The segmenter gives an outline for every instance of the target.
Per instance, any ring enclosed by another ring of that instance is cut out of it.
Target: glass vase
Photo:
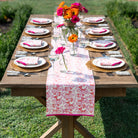
[[[67,63],[68,63],[67,59],[65,55],[61,54],[60,57],[59,63],[60,67],[60,72],[66,73],[67,71],[68,73],[68,68]]]
[[[72,56],[76,56],[77,54],[77,49],[78,51],[76,43],[72,43],[70,46],[70,55]]]

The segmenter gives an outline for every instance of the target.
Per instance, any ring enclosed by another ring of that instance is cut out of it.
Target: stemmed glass
[[[54,62],[58,60],[59,58],[59,56],[53,51],[51,51],[51,52],[48,57],[50,58],[48,59],[52,62],[52,66],[54,72]]]

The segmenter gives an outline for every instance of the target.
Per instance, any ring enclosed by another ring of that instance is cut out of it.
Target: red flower
[[[58,16],[62,16],[63,14],[63,8],[58,8],[57,10],[57,14]]]
[[[75,15],[74,15],[71,20],[72,23],[76,23],[80,21],[79,17]]]
[[[84,7],[82,7],[82,11],[86,13],[88,13],[88,10]]]
[[[63,54],[63,53],[65,49],[65,47],[58,47],[55,52],[57,54]]]
[[[57,28],[64,26],[64,24],[60,24],[56,26],[58,27]]]

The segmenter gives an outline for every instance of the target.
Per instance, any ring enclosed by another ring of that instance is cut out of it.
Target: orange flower
[[[67,19],[73,18],[72,17],[72,13],[70,9],[66,10],[65,10],[64,14],[64,18]]]
[[[66,10],[70,9],[71,8],[66,5],[64,5],[63,9]]]
[[[73,15],[74,15],[78,16],[79,12],[79,9],[77,8],[72,8],[71,10]]]
[[[64,7],[62,6],[66,3],[63,1],[59,4],[58,8]]]
[[[78,36],[76,34],[72,34],[72,35],[68,37],[68,40],[73,43],[77,41],[78,40]]]

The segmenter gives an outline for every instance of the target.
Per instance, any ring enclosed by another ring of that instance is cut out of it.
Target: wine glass
[[[51,52],[48,57],[49,57],[49,59],[52,63],[52,67],[54,72],[54,62],[58,60],[59,58],[59,57],[56,53],[52,52]]]

